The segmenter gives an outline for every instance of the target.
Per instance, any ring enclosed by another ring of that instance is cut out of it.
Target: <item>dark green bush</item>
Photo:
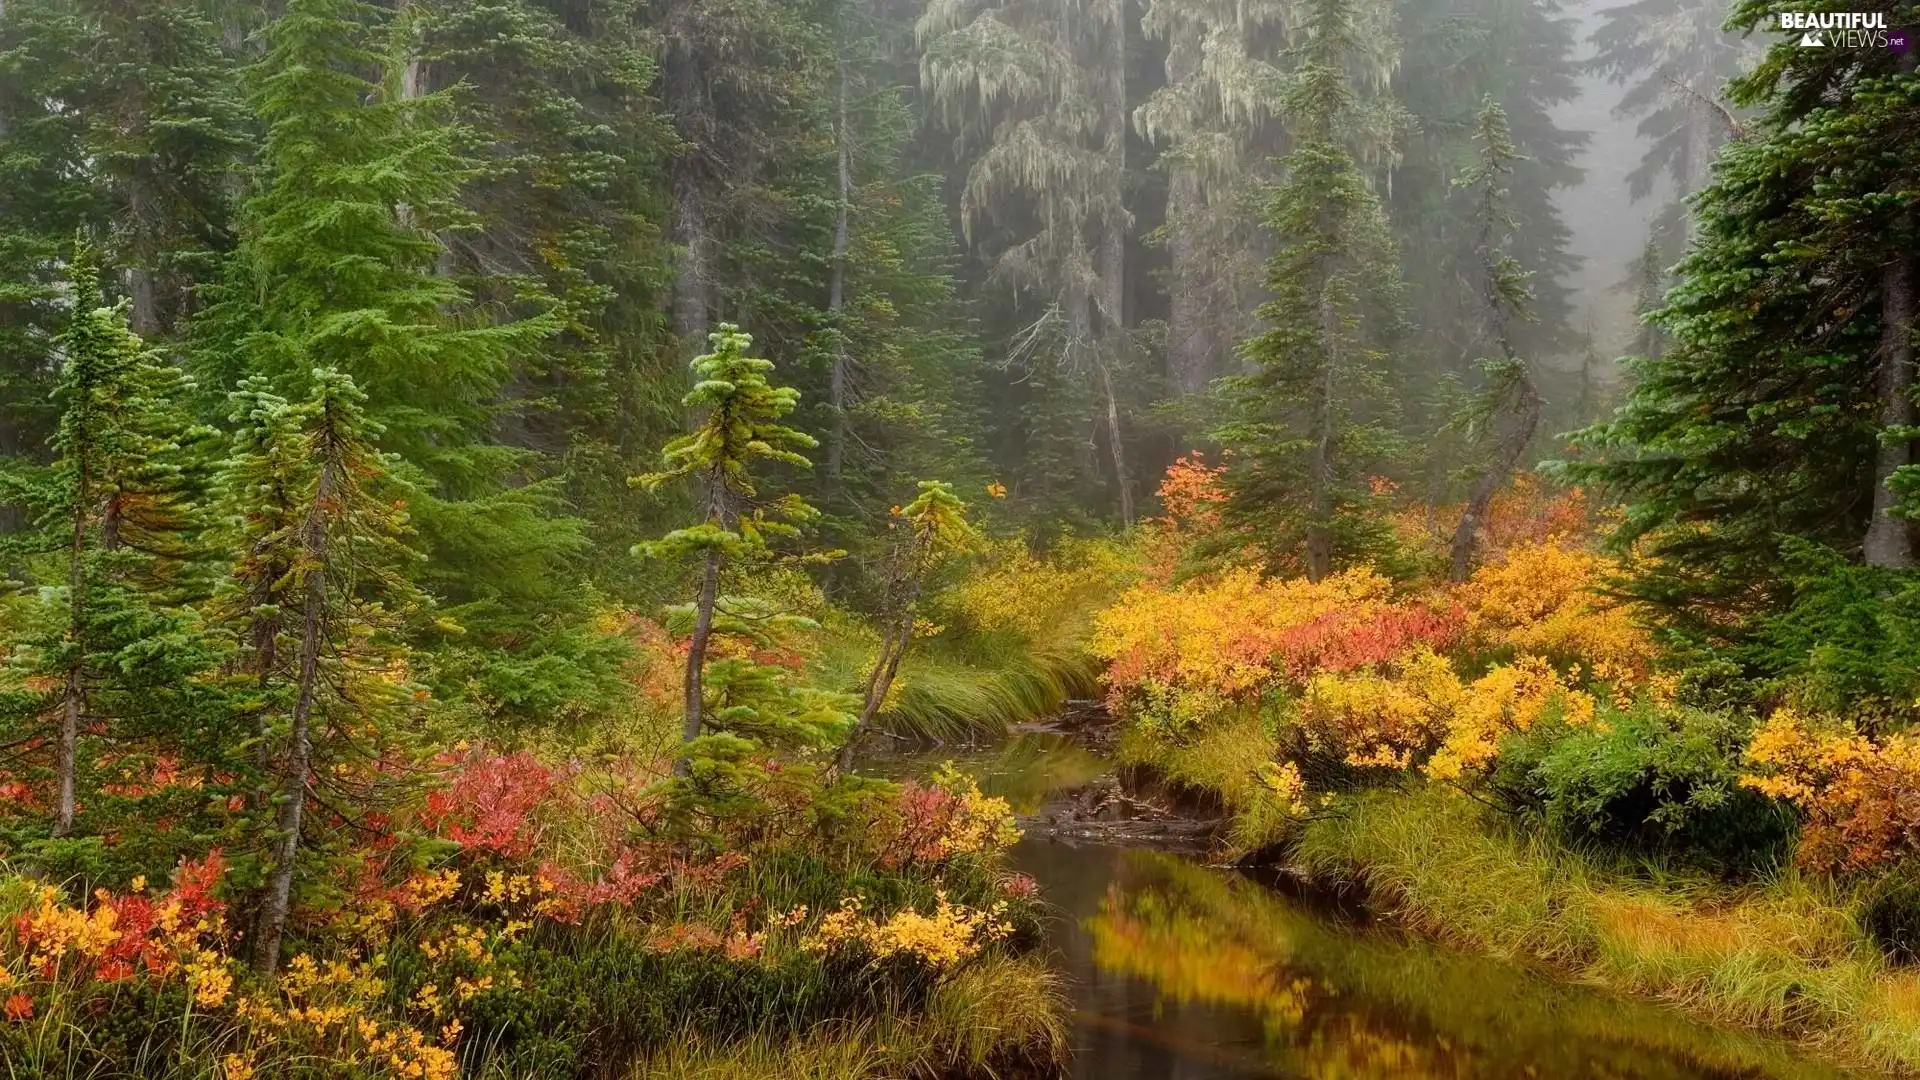
[[[1861,907],[1861,926],[1892,964],[1903,966],[1920,962],[1920,878],[1913,869],[1887,876],[1869,885]]]
[[[1624,850],[1658,853],[1715,870],[1744,873],[1782,862],[1789,854],[1796,824],[1789,810],[1739,784],[1740,757],[1750,731],[1747,722],[1725,714],[1641,705],[1627,711],[1604,710],[1592,725],[1556,726],[1514,738],[1504,747],[1494,785],[1512,807],[1570,841],[1584,841]]]

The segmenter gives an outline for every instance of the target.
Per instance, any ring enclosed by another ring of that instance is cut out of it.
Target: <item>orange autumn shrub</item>
[[[1459,591],[1470,634],[1478,647],[1544,657],[1568,668],[1580,667],[1597,680],[1639,686],[1651,676],[1655,650],[1652,637],[1630,608],[1602,596],[1600,589],[1617,566],[1611,559],[1570,540],[1556,537],[1511,548],[1503,557],[1480,568]]]
[[[1920,735],[1906,732],[1873,739],[1845,725],[1815,722],[1790,708],[1779,709],[1755,732],[1744,757],[1753,770],[1741,782],[1766,795],[1793,803],[1806,817],[1796,858],[1806,867],[1826,871],[1868,871],[1920,854]]]
[[[1369,568],[1345,571],[1315,583],[1303,578],[1271,579],[1249,569],[1230,570],[1214,582],[1195,582],[1170,590],[1148,585],[1134,587],[1097,617],[1090,649],[1110,663],[1109,684],[1122,699],[1134,687],[1155,684],[1243,699],[1307,676],[1319,669],[1355,670],[1391,661],[1419,644],[1445,646],[1455,631],[1449,613],[1395,600],[1389,580]]]

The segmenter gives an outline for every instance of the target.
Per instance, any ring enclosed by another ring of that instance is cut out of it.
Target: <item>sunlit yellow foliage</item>
[[[1231,698],[1262,691],[1283,675],[1285,634],[1338,612],[1363,612],[1387,605],[1392,583],[1372,569],[1361,568],[1337,574],[1317,583],[1302,578],[1268,579],[1249,569],[1231,570],[1213,582],[1196,582],[1170,591],[1152,586],[1134,587],[1097,617],[1090,648],[1111,663],[1109,679],[1117,689],[1153,682],[1162,686],[1209,691]]]
[[[1797,855],[1805,865],[1824,870],[1868,870],[1920,852],[1920,737],[1910,732],[1873,739],[1843,724],[1814,722],[1791,708],[1781,708],[1756,731],[1745,756],[1755,771],[1742,782],[1765,794],[1795,803],[1807,816]]]
[[[1471,632],[1481,644],[1583,666],[1594,679],[1637,685],[1649,677],[1655,650],[1652,638],[1627,606],[1607,600],[1598,590],[1616,567],[1610,558],[1561,538],[1513,547],[1503,559],[1479,569],[1461,592]]]
[[[1592,695],[1570,686],[1543,658],[1523,657],[1512,664],[1497,666],[1465,688],[1453,711],[1444,744],[1427,764],[1428,773],[1438,779],[1457,779],[1467,771],[1483,767],[1494,760],[1501,740],[1510,734],[1527,730],[1556,710],[1562,721],[1580,726],[1591,722],[1597,705]]]
[[[933,783],[957,799],[946,828],[938,840],[942,855],[993,855],[1004,851],[1018,841],[1021,835],[1009,802],[1004,798],[984,795],[973,775],[961,772],[952,762],[945,762],[932,778]]]
[[[1089,612],[1106,602],[1138,572],[1134,556],[1111,541],[1065,540],[1044,558],[1036,555],[1024,539],[1014,538],[987,543],[979,564],[959,583],[940,597],[941,606],[981,630],[1015,632],[1033,643],[1057,640],[1083,612]]]
[[[1351,766],[1405,769],[1415,763],[1415,757],[1437,744],[1446,734],[1464,692],[1449,660],[1422,648],[1400,663],[1389,676],[1366,671],[1350,673],[1320,673],[1309,679],[1300,702],[1298,720],[1311,745],[1317,749],[1338,754]]]
[[[881,921],[866,915],[858,897],[844,897],[839,908],[823,917],[816,928],[802,938],[802,947],[815,953],[851,949],[865,952],[876,959],[910,957],[935,970],[949,969],[977,955],[987,944],[1006,938],[1014,929],[1006,919],[1004,902],[984,910],[950,903],[943,892],[937,896],[935,910],[928,915],[906,908]]]

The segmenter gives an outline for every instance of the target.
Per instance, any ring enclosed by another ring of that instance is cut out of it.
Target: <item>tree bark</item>
[[[684,346],[700,351],[711,328],[714,248],[704,164],[715,133],[711,105],[707,98],[697,59],[684,44],[669,52],[665,60],[664,103],[686,145],[674,159],[670,168],[673,214],[672,239],[682,252],[672,294],[674,330]]]
[[[1174,164],[1169,177],[1167,246],[1171,265],[1171,279],[1167,350],[1168,378],[1175,392],[1186,396],[1204,390],[1213,379],[1213,337],[1207,323],[1209,279],[1214,269],[1204,264],[1203,247],[1195,233],[1204,214],[1205,190],[1199,170],[1191,164]],[[1178,86],[1195,77],[1202,63],[1203,35],[1198,21],[1187,19],[1172,34],[1166,68],[1170,85]]]
[[[306,564],[296,697],[291,719],[288,758],[282,780],[278,839],[255,940],[255,970],[271,975],[276,969],[291,905],[291,896],[304,819],[304,807],[312,776],[311,724],[320,684],[319,659],[326,635],[329,550],[326,515],[340,488],[337,460],[328,460],[322,467],[313,502],[303,524],[303,560]]]
[[[1904,250],[1897,251],[1883,270],[1881,296],[1882,335],[1878,387],[1880,402],[1880,426],[1883,432],[1915,424],[1914,385],[1914,355],[1915,301],[1913,256]],[[1864,543],[1864,559],[1868,566],[1896,569],[1910,568],[1914,561],[1909,521],[1897,514],[1899,500],[1891,485],[1896,472],[1912,462],[1912,444],[1908,438],[1889,439],[1883,436],[1875,456],[1872,516]],[[1906,228],[1900,228],[1896,235],[1905,235]]]
[[[827,472],[832,479],[841,477],[848,429],[846,409],[849,359],[843,319],[850,220],[850,203],[852,186],[847,71],[843,60],[839,68],[837,134],[838,152],[838,202],[829,293],[829,324],[834,335],[834,353],[829,382],[829,403],[833,419],[827,449]]]
[[[1515,389],[1514,410],[1517,421],[1500,444],[1494,457],[1471,490],[1464,514],[1454,533],[1450,547],[1450,581],[1465,582],[1471,574],[1473,557],[1489,506],[1493,497],[1512,474],[1538,428],[1543,405],[1530,377],[1523,372]]]
[[[1331,300],[1323,294],[1320,313],[1323,344],[1323,362],[1318,399],[1315,405],[1314,438],[1309,467],[1310,511],[1305,547],[1307,577],[1314,582],[1321,581],[1331,573],[1333,557],[1332,529],[1333,501],[1333,453],[1335,409],[1339,355],[1339,316]]]
[[[1107,192],[1096,271],[1100,281],[1101,334],[1097,362],[1105,408],[1107,435],[1118,489],[1121,524],[1130,527],[1134,522],[1134,503],[1111,368],[1128,353],[1126,314],[1126,249],[1127,217],[1124,194],[1127,159],[1126,13],[1120,0],[1110,0],[1107,20],[1111,51],[1106,59],[1105,86],[1106,137],[1103,150],[1107,171]]]
[[[51,834],[56,837],[65,837],[73,832],[76,812],[77,741],[85,697],[84,672],[87,635],[85,631],[86,604],[84,564],[90,484],[83,464],[78,484],[69,553],[69,622],[67,637],[72,654],[66,667],[56,751],[57,812]]]
[[[721,557],[717,551],[709,551],[703,568],[701,589],[696,603],[695,624],[690,640],[685,680],[685,717],[682,740],[690,742],[702,735],[704,702],[703,668],[714,621]]]

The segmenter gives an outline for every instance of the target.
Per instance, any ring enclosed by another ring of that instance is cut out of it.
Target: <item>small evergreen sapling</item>
[[[699,380],[683,401],[688,408],[706,410],[694,430],[669,442],[663,451],[663,470],[635,477],[632,482],[651,491],[672,480],[693,476],[701,487],[702,517],[698,523],[636,547],[634,553],[659,558],[698,558],[701,568],[685,677],[683,742],[699,738],[705,726],[705,664],[719,600],[720,573],[725,560],[765,548],[768,537],[796,535],[798,526],[815,515],[814,509],[796,494],[762,501],[752,471],[760,464],[785,464],[804,469],[812,464],[802,452],[819,446],[815,438],[778,422],[798,405],[799,391],[768,382],[773,362],[747,355],[752,338],[728,323],[710,336],[712,351],[697,358],[692,365]]]
[[[858,722],[838,756],[841,770],[851,768],[857,736],[869,728],[885,702],[912,639],[920,594],[928,575],[945,557],[972,548],[980,537],[966,517],[966,505],[946,482],[924,481],[919,484],[919,494],[907,507],[895,509],[895,521],[888,523],[896,541],[887,563],[882,616],[882,642],[867,682]]]

